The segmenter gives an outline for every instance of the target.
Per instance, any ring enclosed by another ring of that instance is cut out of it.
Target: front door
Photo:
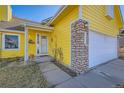
[[[37,57],[38,56],[43,55],[47,55],[48,53],[48,41],[47,36],[42,36],[39,34],[36,35],[37,39],[35,40],[37,40],[36,47],[37,45],[36,50]]]
[[[47,41],[48,43],[47,37],[48,36],[41,36],[41,54],[44,55],[48,54],[48,44]]]

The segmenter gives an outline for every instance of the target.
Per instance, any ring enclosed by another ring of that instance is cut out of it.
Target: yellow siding
[[[104,5],[100,5],[99,7],[99,5],[95,6],[96,5],[91,6],[87,5],[89,6],[83,6],[83,11],[82,15],[83,13],[83,18],[87,19],[89,22],[90,29],[92,29],[107,35],[113,36],[117,36],[119,32],[119,25],[118,27],[116,16],[114,16],[114,19],[112,20],[107,19],[105,15],[106,11],[105,6]],[[114,15],[116,15],[115,11],[114,13]],[[115,8],[113,9],[115,10]]]
[[[0,21],[10,21],[12,17],[12,13],[11,6],[7,5],[0,5]]]
[[[53,43],[54,41],[53,45],[53,49],[56,48],[57,45],[57,48],[61,48],[63,53],[63,61],[65,65],[69,65],[70,63],[70,28],[71,30],[70,26],[71,22],[78,18],[78,6],[74,6],[75,8],[65,16],[64,15],[62,19],[58,21],[56,25],[54,25],[54,31],[52,35],[53,39]]]
[[[43,32],[45,31],[41,32],[43,31],[31,30],[29,28],[28,37],[29,39],[27,40],[31,40],[30,39],[34,41],[35,43],[33,44],[28,43],[28,55],[33,55],[31,54],[36,55],[36,37],[36,33],[38,33],[42,36],[47,36],[48,38],[48,54],[51,55],[52,54],[52,50],[51,37],[51,32]],[[0,58],[9,58],[16,57],[20,57],[24,56],[24,46],[25,48],[24,41],[25,41],[24,38],[24,34],[19,34],[20,36],[20,49],[18,50],[0,50]],[[0,46],[1,44],[0,48],[2,48],[2,36],[3,32],[0,32],[0,38],[1,36],[0,41]],[[18,34],[16,33],[10,33],[6,32],[6,34]]]
[[[7,8],[8,11],[6,12],[8,13],[7,17],[7,21],[10,21],[12,18],[12,10],[10,5],[8,5]]]
[[[35,43],[33,44],[28,43],[28,54],[31,55],[36,55],[36,37],[36,33],[38,33],[42,36],[47,36],[48,38],[48,53],[50,56],[52,48],[51,44],[52,46],[51,41],[51,32],[40,31],[36,30],[29,29],[28,36],[28,40],[33,40]]]
[[[123,25],[123,20],[120,18],[122,17],[120,9],[118,5],[115,5],[115,11],[116,13],[115,14],[117,22],[117,25],[119,29],[122,29]]]
[[[6,5],[0,5],[0,21],[6,21],[7,16],[6,11],[7,13],[7,9]]]
[[[36,55],[36,37],[36,33],[40,33],[41,36],[47,36],[48,38],[48,53],[49,55],[52,54],[52,48],[51,44],[52,46],[51,41],[51,32],[46,32],[42,31],[44,32],[40,31],[34,30],[29,29],[28,34],[28,40],[33,40],[35,43],[33,44],[28,43],[28,55],[33,55],[31,54]],[[20,34],[20,49],[18,50],[1,50],[1,51],[0,55],[1,53],[1,58],[9,58],[16,57],[20,57],[24,56],[24,50],[25,44],[24,46],[25,41],[24,38],[24,34],[20,33],[19,36]],[[10,33],[6,32],[6,34],[19,34],[17,33],[11,33],[13,32]],[[0,36],[2,37],[3,32],[0,32]],[[2,49],[2,44],[1,47]],[[0,40],[1,42],[1,38]]]
[[[12,33],[4,32],[4,33],[9,34],[16,34],[20,35],[20,49],[18,50],[1,50],[1,58],[6,58],[19,57],[24,56],[24,34],[22,33],[20,34],[16,33]],[[3,35],[3,32],[1,32],[2,33]]]

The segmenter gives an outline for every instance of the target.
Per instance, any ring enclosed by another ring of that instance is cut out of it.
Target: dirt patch
[[[13,58],[4,58],[0,59],[0,68],[4,67],[8,65],[13,62],[18,62],[18,63],[22,61],[23,59],[23,57],[17,57]]]
[[[39,64],[30,64],[30,65],[18,62],[12,62],[14,63],[10,64],[7,66],[0,69],[0,87],[9,88],[43,88],[47,87],[47,82],[43,76],[38,65]]]

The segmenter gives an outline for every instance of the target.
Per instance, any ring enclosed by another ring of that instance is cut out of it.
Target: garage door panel
[[[96,32],[90,31],[89,34],[89,67],[92,67],[106,62],[115,58],[117,58],[117,38],[111,37],[106,35],[100,34]]]

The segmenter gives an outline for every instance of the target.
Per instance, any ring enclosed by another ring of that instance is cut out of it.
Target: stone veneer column
[[[80,20],[77,20],[71,24],[71,66],[72,70],[76,72],[77,73],[79,73],[83,71],[87,70],[88,66],[88,22],[82,19],[78,19]]]

